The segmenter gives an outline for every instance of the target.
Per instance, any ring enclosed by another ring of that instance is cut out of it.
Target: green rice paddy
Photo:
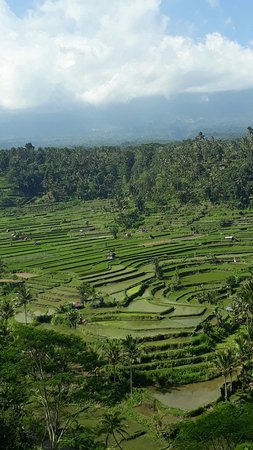
[[[148,373],[152,382],[161,371],[167,371],[167,376],[176,377],[171,372],[171,356],[178,371],[182,369],[181,376],[182,382],[208,379],[216,373],[213,361],[213,351],[208,344],[197,347],[195,339],[199,336],[201,342],[205,342],[202,326],[203,322],[209,319],[215,324],[214,310],[216,305],[200,302],[201,296],[210,290],[217,293],[218,305],[223,313],[227,314],[225,308],[230,302],[230,291],[227,286],[227,279],[233,275],[241,283],[250,273],[253,251],[252,235],[253,227],[253,212],[210,207],[202,217],[194,221],[195,229],[192,229],[191,214],[194,218],[194,210],[175,212],[154,213],[151,208],[145,219],[145,224],[126,237],[125,231],[121,231],[115,240],[107,228],[113,218],[113,213],[108,212],[107,201],[88,201],[51,204],[33,204],[17,208],[2,209],[0,220],[0,255],[7,265],[6,277],[14,281],[25,280],[35,300],[31,306],[31,311],[55,311],[59,306],[80,300],[78,288],[84,281],[90,283],[111,307],[95,308],[84,308],[81,312],[85,320],[76,332],[87,340],[110,338],[122,339],[131,334],[139,339],[144,350],[146,361],[153,353],[152,362],[139,363],[138,368],[139,373]],[[158,280],[155,274],[154,259],[158,260],[163,276]],[[222,228],[219,223],[224,216],[232,221],[230,228]],[[164,349],[176,349],[170,357]],[[14,239],[18,235],[24,235],[25,239]],[[113,251],[115,258],[109,258]],[[185,356],[180,356],[183,348]],[[233,236],[233,240],[226,237]]]

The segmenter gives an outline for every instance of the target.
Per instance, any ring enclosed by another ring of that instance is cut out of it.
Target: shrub
[[[234,449],[237,450],[253,450],[253,443],[242,443],[244,444],[240,444]]]
[[[47,313],[43,314],[41,314],[36,316],[35,321],[35,322],[39,324],[44,323],[50,323],[52,319],[52,315],[50,315]]]

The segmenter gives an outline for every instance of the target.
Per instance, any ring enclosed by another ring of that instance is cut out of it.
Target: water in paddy
[[[36,315],[44,314],[47,312],[45,311],[34,311],[32,314],[28,312],[27,317],[27,321],[28,323],[32,323]],[[25,313],[22,311],[20,311],[16,313],[14,317],[16,321],[21,323],[25,323]],[[47,310],[48,314],[52,314],[55,312],[54,309],[49,309]]]
[[[20,312],[16,313],[14,317],[16,321],[21,323],[25,323],[25,313],[23,312]],[[33,317],[28,314],[27,315],[27,322],[30,323],[33,321]]]
[[[223,384],[223,377],[222,376],[212,380],[190,384],[176,388],[172,388],[170,392],[164,393],[156,391],[153,396],[166,406],[180,409],[185,410],[193,410],[199,407],[204,406],[217,400],[220,396],[220,388]]]

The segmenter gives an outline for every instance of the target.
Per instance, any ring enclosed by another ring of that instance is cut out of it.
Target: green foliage
[[[128,210],[121,212],[115,219],[115,220],[119,226],[123,228],[126,232],[127,229],[135,228],[137,228],[140,226],[144,223],[144,218],[139,214],[138,210]]]
[[[155,275],[156,278],[160,280],[163,279],[163,272],[161,267],[159,263],[159,259],[158,258],[154,258],[153,260],[153,264]]]
[[[80,298],[82,303],[87,304],[92,303],[96,295],[94,287],[89,283],[88,282],[84,282],[79,286],[78,291],[79,289]]]
[[[108,227],[110,232],[115,240],[116,238],[117,240],[119,230],[118,226],[115,224],[111,224],[113,225],[109,225],[109,227]]]
[[[178,435],[175,441],[174,448],[178,450],[207,450],[211,450],[215,448],[220,448],[227,449],[233,448],[239,443],[252,438],[253,426],[253,407],[249,404],[238,406],[230,404],[223,404],[215,407],[214,411],[205,413],[194,421],[185,421],[179,428]]]
[[[129,367],[130,375],[130,392],[132,398],[133,392],[133,364],[139,360],[140,356],[140,349],[138,344],[138,340],[134,338],[130,335],[127,335],[126,338],[122,342],[123,351],[126,359],[126,361]]]
[[[105,448],[108,448],[108,442],[111,435],[117,447],[121,450],[123,450],[120,441],[120,437],[121,440],[126,438],[128,434],[126,427],[124,423],[125,419],[121,414],[120,411],[111,409],[105,412],[101,420],[100,433],[105,435]]]
[[[9,336],[0,349],[0,403],[1,409],[0,419],[3,423],[2,431],[4,439],[8,441],[7,430],[15,424],[17,445],[9,448],[32,449],[34,445],[18,446],[19,439],[24,444],[30,438],[35,445],[37,439],[45,439],[49,441],[51,450],[56,450],[63,439],[78,421],[81,412],[87,409],[91,400],[90,393],[93,376],[92,375],[94,368],[100,365],[97,354],[78,338],[59,334],[49,331],[44,331],[29,325],[17,327]],[[34,427],[34,435],[28,439],[31,430],[33,418],[32,412],[39,425]],[[41,422],[44,426],[41,431]]]
[[[240,444],[236,446],[235,450],[253,450],[253,443],[242,443],[244,444]]]
[[[1,274],[6,270],[7,264],[2,260],[4,259],[0,258],[0,274]]]
[[[117,371],[116,372],[117,367],[121,361],[122,359],[122,349],[118,341],[114,340],[107,340],[103,343],[102,348],[102,353],[105,358],[112,367],[113,377],[114,382],[116,381]]]
[[[11,184],[17,186],[20,195],[30,198],[36,196],[43,195],[54,201],[64,200],[73,197],[87,200],[97,198],[120,198],[115,207],[119,211],[118,223],[125,228],[134,227],[139,220],[137,215],[142,213],[147,199],[152,198],[160,205],[167,205],[170,198],[176,203],[187,204],[199,203],[205,200],[215,203],[228,202],[244,208],[250,204],[252,188],[252,141],[243,138],[229,141],[221,140],[195,139],[181,142],[162,144],[149,144],[125,148],[109,147],[87,149],[82,147],[71,149],[48,148],[35,150],[33,146],[18,148],[0,152],[0,167]],[[134,197],[137,212],[130,216],[124,210],[124,205],[127,201],[129,195]],[[225,217],[221,225],[226,227],[231,225]]]
[[[27,317],[28,311],[28,307],[30,303],[34,300],[32,295],[29,290],[26,286],[24,282],[18,286],[18,303],[19,305],[24,307],[25,318],[25,322],[27,325],[28,321],[28,315]]]
[[[0,299],[0,324],[1,330],[0,330],[3,336],[7,335],[8,329],[8,320],[14,316],[15,308],[15,306],[12,300],[4,298],[5,299]]]
[[[244,282],[238,291],[237,296],[238,307],[242,306],[242,311],[246,317],[253,313],[253,278],[250,278]]]
[[[72,430],[68,434],[68,435],[63,438],[59,448],[63,448],[64,449],[68,448],[72,448],[76,450],[104,450],[104,446],[100,443],[96,442],[97,438],[97,434],[94,429],[82,426],[79,424]]]

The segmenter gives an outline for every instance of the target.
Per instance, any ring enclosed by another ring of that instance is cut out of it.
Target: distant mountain
[[[50,111],[46,108],[19,112],[0,112],[0,147],[5,148],[22,145],[31,140],[36,146],[87,145],[115,144],[125,142],[165,141],[183,139],[196,135],[200,130],[209,136],[220,137],[226,137],[241,136],[249,125],[253,125],[253,90],[241,92],[232,92],[209,94],[182,94],[165,99],[161,97],[155,97],[136,99],[124,104],[112,104],[108,106],[100,107],[70,105],[63,110],[54,109]]]

